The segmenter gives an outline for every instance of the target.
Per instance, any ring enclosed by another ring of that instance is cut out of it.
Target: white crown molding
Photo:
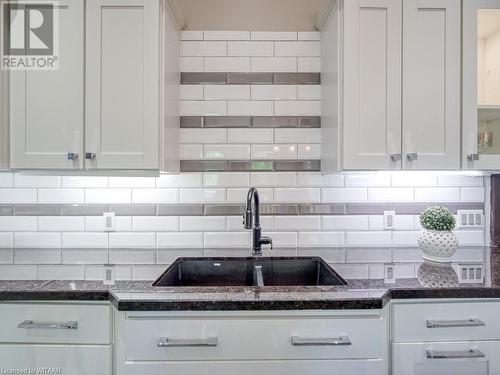
[[[183,14],[181,6],[179,4],[180,0],[165,0],[165,4],[169,9],[175,19],[178,26],[179,30],[184,30],[187,26],[185,22],[184,14]]]
[[[318,31],[322,31],[326,24],[332,11],[338,6],[338,3],[342,0],[328,0],[322,10],[319,12],[315,22],[315,29]]]

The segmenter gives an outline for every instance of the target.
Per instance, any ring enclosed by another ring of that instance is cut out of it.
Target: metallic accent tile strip
[[[109,211],[108,205],[63,205],[61,208],[61,216],[100,216],[104,213]]]
[[[60,205],[47,205],[25,204],[18,205],[13,205],[13,215],[16,216],[60,216],[62,212],[61,210],[62,206]]]
[[[12,205],[0,205],[0,216],[12,216],[13,214],[13,209]]]
[[[208,116],[204,117],[200,116],[185,116],[180,118],[180,124],[181,128],[321,128],[321,116]]]
[[[228,161],[187,160],[180,160],[180,168],[181,172],[215,172],[246,171],[250,172],[261,171],[285,171],[289,172],[298,171],[321,171],[321,164],[320,160],[254,160],[236,161],[232,160]]]
[[[116,216],[156,216],[156,204],[113,204],[109,205],[108,212],[114,212]]]
[[[321,73],[256,73],[213,73],[183,72],[181,75],[181,84],[230,84],[237,85],[246,84],[244,85],[252,84],[256,85],[260,84],[291,85],[321,85]]]
[[[321,160],[306,160],[304,161],[277,161],[273,164],[275,164],[275,171],[317,171],[317,172],[321,171]]]
[[[392,204],[375,204],[373,203],[369,204],[346,204],[346,215],[383,215],[384,211],[391,211],[393,207],[392,208]]]
[[[242,215],[245,209],[245,205],[236,205],[216,204],[208,204],[204,206],[204,216],[229,216]]]
[[[302,215],[346,215],[346,204],[299,204],[299,214]]]
[[[204,216],[204,204],[163,204],[157,206],[157,216]]]
[[[274,161],[228,161],[228,171],[274,171]]]
[[[227,161],[213,161],[191,160],[180,160],[180,172],[198,172],[203,171],[222,172],[227,171]]]
[[[393,208],[397,215],[419,215],[422,210],[430,206],[436,206],[438,203],[393,203]],[[456,214],[458,210],[484,210],[484,203],[439,203],[440,207],[441,206],[447,207],[452,213]]]

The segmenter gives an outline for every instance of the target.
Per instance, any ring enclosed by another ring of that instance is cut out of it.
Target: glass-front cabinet
[[[500,170],[500,0],[464,0],[463,15],[463,111],[464,147],[463,163],[464,169]]]

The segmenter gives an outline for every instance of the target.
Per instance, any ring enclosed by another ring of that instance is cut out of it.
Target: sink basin
[[[308,286],[333,285],[347,285],[346,281],[339,275],[320,257],[272,257],[252,258],[179,258],[154,282],[152,286],[172,286],[176,287],[205,286]],[[260,275],[255,268],[260,268],[262,272],[262,279],[258,280]]]

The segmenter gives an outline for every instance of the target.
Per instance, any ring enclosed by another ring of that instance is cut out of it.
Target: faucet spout
[[[272,239],[268,237],[261,237],[260,214],[260,203],[258,191],[253,187],[248,190],[246,206],[243,219],[243,224],[245,229],[252,229],[253,235],[252,234],[253,243],[252,247],[254,256],[258,256],[262,255],[262,245],[264,244],[271,245],[272,250]],[[252,202],[255,204],[252,210]]]

